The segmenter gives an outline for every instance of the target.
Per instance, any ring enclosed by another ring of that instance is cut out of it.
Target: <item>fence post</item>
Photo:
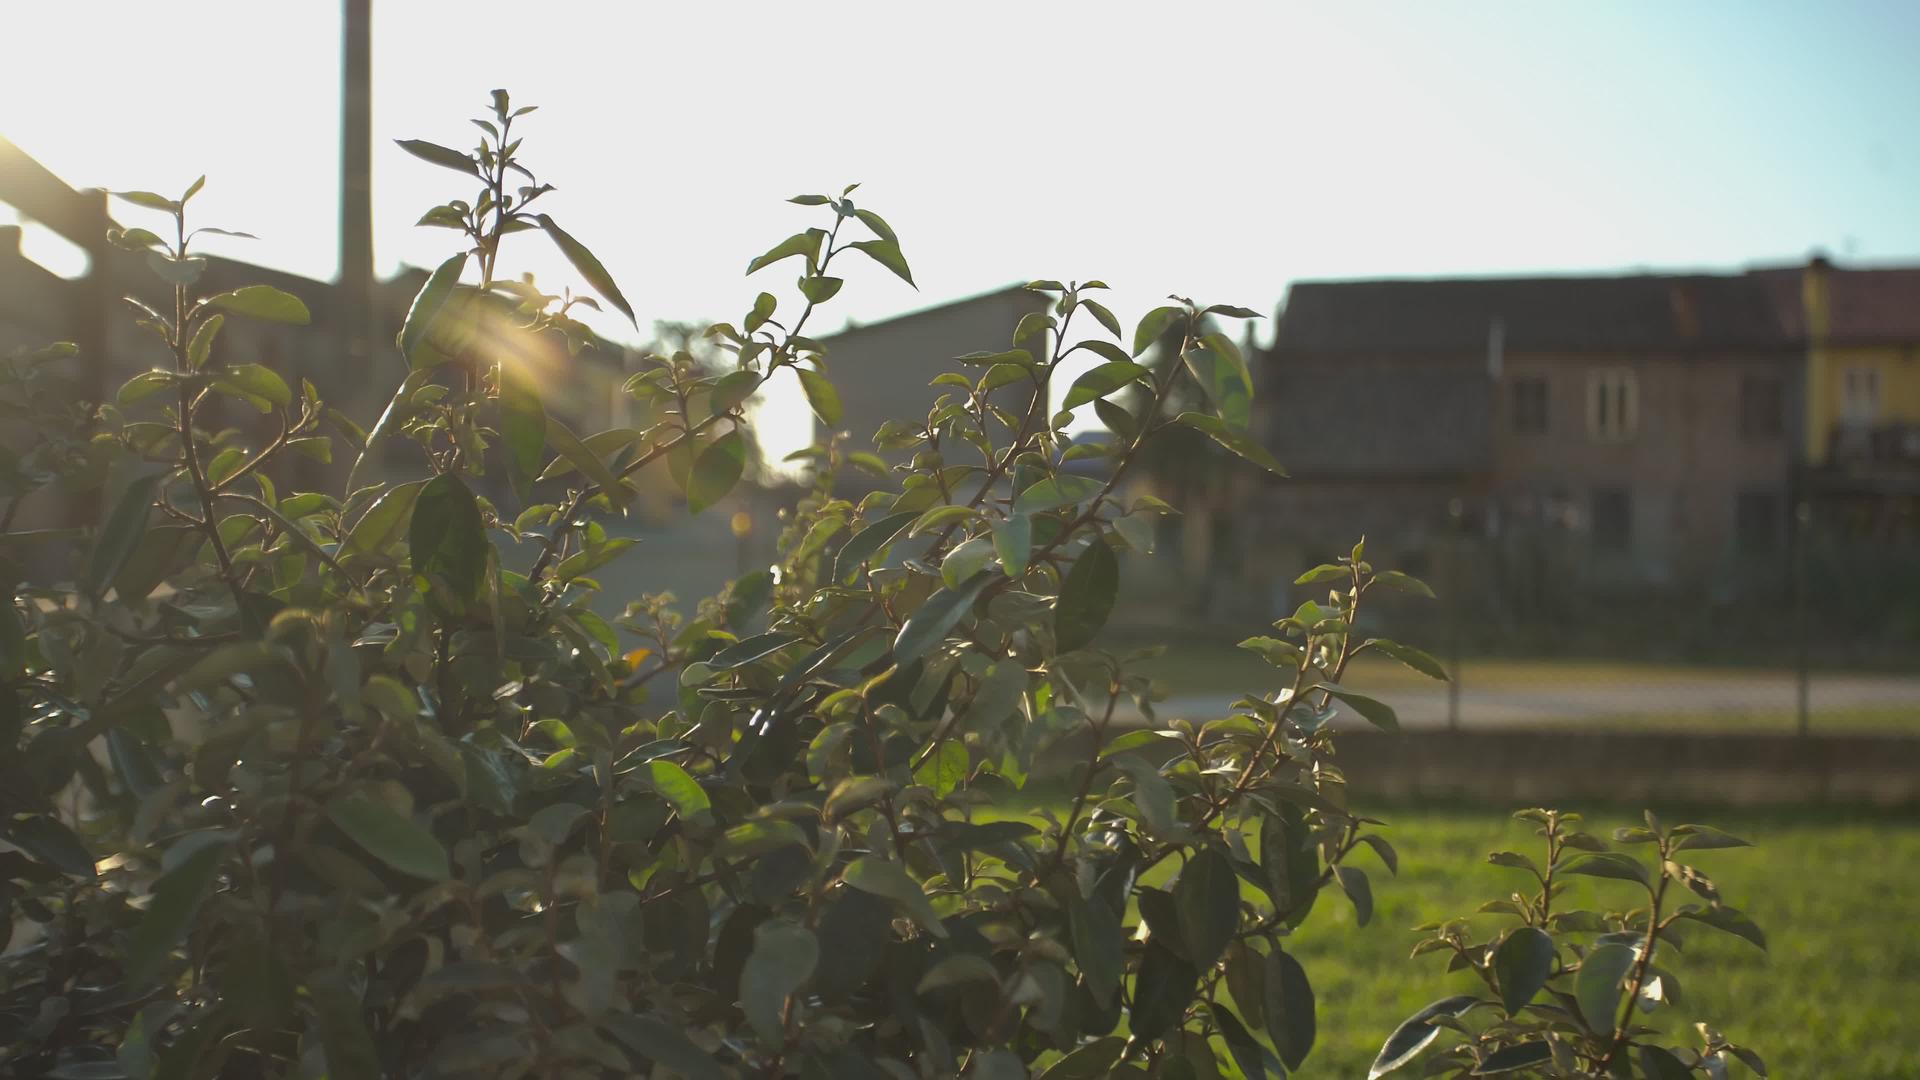
[[[1454,498],[1447,504],[1451,527],[1448,545],[1446,592],[1449,679],[1447,688],[1448,698],[1448,730],[1457,731],[1460,726],[1461,636],[1461,611],[1463,587],[1464,507],[1461,498]]]
[[[1810,676],[1807,580],[1807,567],[1811,514],[1810,504],[1802,499],[1795,508],[1793,534],[1793,595],[1795,635],[1797,709],[1797,730],[1802,737],[1810,734]]]

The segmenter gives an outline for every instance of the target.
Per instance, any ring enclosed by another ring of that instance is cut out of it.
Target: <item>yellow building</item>
[[[1850,464],[1920,462],[1920,269],[1843,269],[1817,257],[1800,274],[1797,335],[1806,341],[1803,447],[1805,464],[1814,468]]]

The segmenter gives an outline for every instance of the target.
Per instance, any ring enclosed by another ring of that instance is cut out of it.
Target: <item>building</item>
[[[1769,287],[1787,333],[1804,347],[1803,492],[1811,514],[1826,529],[1860,537],[1920,543],[1920,268],[1843,268],[1817,257],[1805,267],[1757,272]]]
[[[1409,538],[1411,545],[1458,527],[1488,537],[1537,537],[1567,555],[1586,584],[1663,584],[1731,574],[1749,559],[1775,557],[1782,548],[1795,441],[1798,347],[1784,335],[1766,289],[1751,276],[1637,276],[1302,283],[1290,289],[1273,348],[1259,359],[1265,440],[1294,478],[1271,485],[1260,507],[1268,525],[1298,535],[1305,548],[1349,543],[1355,535]]]
[[[868,324],[854,324],[821,340],[826,347],[825,367],[838,392],[844,409],[840,428],[851,435],[855,448],[866,449],[875,431],[886,421],[924,421],[937,394],[929,384],[943,372],[963,371],[976,378],[985,369],[967,369],[953,358],[973,351],[999,351],[1011,348],[1014,330],[1025,314],[1047,311],[1050,298],[1016,285]],[[1009,387],[993,400],[1018,414],[1029,404],[1018,396],[1018,387]]]

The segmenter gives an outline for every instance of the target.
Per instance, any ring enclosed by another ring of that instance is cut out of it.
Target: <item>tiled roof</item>
[[[1836,342],[1920,342],[1920,268],[1835,268],[1827,270],[1829,305],[1829,338]],[[1806,333],[1802,295],[1803,269],[1758,270],[1752,275],[1765,283],[1782,319],[1786,332],[1796,340],[1804,340]]]
[[[1292,286],[1278,327],[1276,349],[1282,352],[1483,352],[1495,321],[1502,323],[1507,350],[1681,349],[1785,344],[1782,326],[1767,288],[1751,276],[1644,276],[1562,277],[1304,282]]]

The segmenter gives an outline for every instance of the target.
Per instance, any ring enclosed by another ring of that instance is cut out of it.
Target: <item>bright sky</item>
[[[1920,260],[1919,5],[1910,1],[1560,4],[1002,3],[433,3],[374,0],[375,217],[378,265],[434,265],[447,255],[450,233],[411,226],[429,204],[471,194],[391,144],[404,136],[465,145],[495,85],[542,110],[526,119],[525,157],[557,189],[542,205],[605,260],[642,318],[737,319],[761,287],[791,295],[788,269],[741,278],[747,259],[814,220],[785,197],[861,181],[865,200],[898,230],[921,291],[864,266],[815,329],[825,331],[1039,276],[1107,279],[1123,321],[1170,292],[1270,311],[1294,278],[1716,267],[1801,259],[1815,247],[1858,261]],[[74,184],[178,190],[204,170],[203,220],[261,234],[224,252],[321,278],[337,269],[339,9],[330,2],[69,0],[7,6],[7,60],[0,68],[0,131]],[[517,263],[552,286],[572,279],[536,233],[526,236]]]

